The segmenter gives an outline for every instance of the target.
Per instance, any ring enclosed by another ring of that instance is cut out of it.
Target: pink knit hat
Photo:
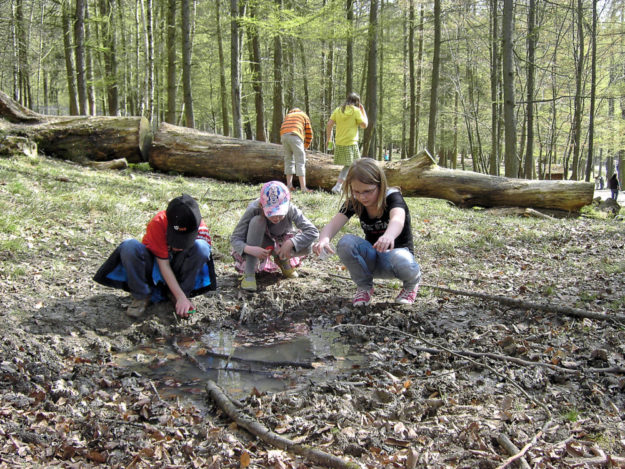
[[[264,184],[261,189],[260,198],[260,203],[266,216],[266,217],[283,216],[288,213],[290,199],[291,197],[289,190],[282,182],[276,181],[271,181]]]

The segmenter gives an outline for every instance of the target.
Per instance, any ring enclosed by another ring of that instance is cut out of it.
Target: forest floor
[[[260,348],[307,334],[319,327],[333,331],[362,360],[325,377],[311,378],[302,367],[285,363],[257,373],[258,379],[269,374],[287,384],[283,391],[262,391],[259,387],[236,397],[237,411],[305,450],[323,452],[362,468],[419,467],[435,468],[556,467],[625,467],[625,324],[617,319],[625,313],[625,226],[622,220],[606,218],[527,219],[447,207],[443,201],[410,200],[417,257],[423,268],[423,285],[414,306],[395,306],[396,282],[377,282],[373,304],[363,308],[351,307],[353,285],[337,260],[305,259],[299,278],[286,280],[270,273],[259,276],[259,293],[242,293],[227,250],[227,227],[214,229],[219,290],[196,299],[197,313],[188,321],[175,320],[169,302],[151,306],[145,317],[134,321],[125,316],[126,294],[93,284],[92,275],[124,235],[140,236],[141,228],[157,206],[182,187],[199,195],[210,181],[162,175],[97,172],[49,159],[36,163],[1,158],[0,165],[0,467],[210,468],[237,467],[309,468],[341,464],[318,462],[263,442],[235,423],[208,398],[201,379],[195,379],[191,399],[168,392],[184,380],[170,374],[162,377],[125,366],[120,356],[143,354],[150,370],[174,363],[175,367],[205,367],[212,350],[201,341],[209,332],[228,331],[238,346]],[[121,199],[135,196],[126,187],[143,185],[149,200],[136,226],[114,232],[103,216],[119,217],[124,205],[106,198],[119,191]],[[311,368],[329,367],[348,358],[331,349],[312,353]],[[294,195],[295,202],[312,210],[333,200],[331,194]],[[605,318],[589,319],[549,310],[556,306],[602,314]],[[542,307],[505,305],[500,297],[535,303]],[[234,192],[248,189],[226,184]]]

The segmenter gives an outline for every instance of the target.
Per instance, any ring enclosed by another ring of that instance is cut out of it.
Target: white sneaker
[[[336,194],[340,194],[342,189],[342,183],[338,183],[338,181],[331,190],[331,192]]]

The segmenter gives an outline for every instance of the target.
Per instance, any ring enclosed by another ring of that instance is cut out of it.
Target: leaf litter
[[[151,306],[147,317],[133,322],[122,313],[128,299],[121,293],[94,286],[91,276],[114,241],[79,246],[58,241],[60,235],[41,229],[28,231],[28,244],[51,243],[48,249],[36,249],[30,258],[7,251],[0,254],[5,265],[34,273],[16,282],[9,274],[0,274],[2,329],[0,372],[0,467],[34,467],[189,468],[252,467],[299,468],[320,467],[303,457],[266,444],[239,427],[210,401],[202,409],[182,397],[162,396],[158,381],[116,363],[116,354],[143,346],[169,343],[178,336],[182,350],[188,350],[187,338],[220,328],[236,331],[241,342],[255,345],[285,341],[320,324],[340,332],[341,339],[367,358],[365,362],[327,380],[295,381],[283,392],[252,391],[236,403],[240,413],[298,444],[308,445],[364,468],[417,467],[437,468],[478,467],[625,467],[625,374],[625,326],[619,322],[567,317],[546,311],[507,306],[491,300],[436,291],[434,285],[531,301],[546,301],[608,315],[624,313],[623,223],[583,219],[534,221],[532,227],[514,230],[513,223],[473,213],[467,223],[492,223],[493,238],[487,244],[468,237],[464,246],[445,247],[434,228],[443,219],[427,212],[426,237],[415,227],[417,252],[426,284],[413,307],[393,305],[398,286],[390,281],[377,282],[373,305],[358,310],[351,306],[352,283],[336,261],[306,260],[299,279],[284,280],[275,275],[260,276],[258,295],[243,294],[236,288],[237,277],[226,256],[217,258],[220,291],[197,299],[198,311],[191,321],[173,321],[169,304]],[[54,256],[62,256],[71,268],[59,268]],[[331,357],[315,357],[315,367],[321,368]],[[531,228],[538,233],[535,240],[526,233]],[[177,356],[173,348],[163,361]]]

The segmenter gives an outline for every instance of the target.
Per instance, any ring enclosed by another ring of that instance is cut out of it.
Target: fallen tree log
[[[83,164],[90,161],[107,161],[125,158],[130,163],[147,161],[153,135],[150,124],[145,117],[91,116],[47,116],[36,113],[20,105],[0,90],[0,132],[9,135],[24,137],[36,143],[41,153]]]
[[[174,171],[190,175],[209,177],[221,180],[259,183],[274,179],[283,180],[283,150],[281,145],[269,143],[231,138],[162,123],[152,141],[151,125],[145,118],[97,116],[55,117],[40,115],[23,107],[0,91],[0,133],[24,137],[35,142],[42,153],[82,163],[90,161],[106,161],[125,158],[130,164],[149,160],[154,168],[164,171]],[[382,163],[390,185],[401,187],[404,195],[445,199],[460,207],[520,207],[575,212],[592,202],[594,184],[585,182],[528,180],[499,177],[467,171],[453,170],[440,167],[424,152],[410,159]],[[342,167],[333,164],[331,155],[312,151],[307,154],[307,185],[313,188],[331,189]]]
[[[424,152],[409,159],[380,164],[384,166],[389,185],[400,186],[404,195],[446,199],[461,207],[526,207],[570,211],[576,211],[592,202],[594,186],[591,182],[527,180],[492,176],[468,171],[453,170],[440,167]],[[231,181],[259,183],[274,179],[283,180],[283,151],[281,145],[256,141],[242,140],[162,123],[155,134],[150,156],[150,163],[156,169]],[[332,156],[312,151],[307,153],[307,183],[309,187],[329,190],[335,183],[342,166],[333,165]]]

